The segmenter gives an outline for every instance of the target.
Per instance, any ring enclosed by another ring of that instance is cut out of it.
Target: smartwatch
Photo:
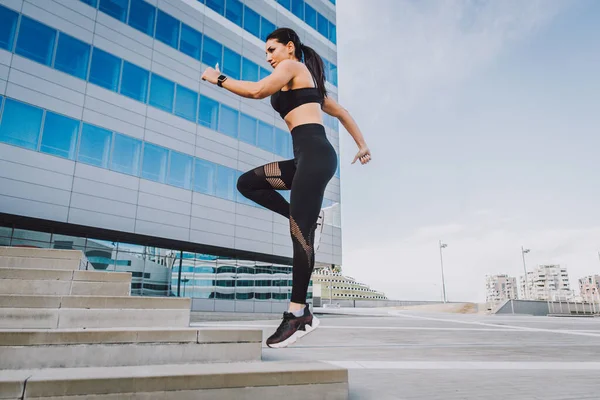
[[[223,75],[220,75],[218,78],[217,85],[220,87],[222,87],[223,82],[226,80],[227,80],[227,76]]]

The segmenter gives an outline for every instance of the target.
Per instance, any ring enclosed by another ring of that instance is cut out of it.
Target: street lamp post
[[[443,262],[442,249],[447,247],[447,244],[441,242],[441,240],[439,241],[440,257],[441,268],[442,282],[443,302],[446,303],[447,301],[446,295],[445,280],[444,275]]]
[[[525,299],[529,299],[528,292],[528,281],[526,265],[525,260],[525,254],[530,252],[530,249],[524,249],[522,245],[521,248],[523,262],[524,274],[525,287],[524,290]]]

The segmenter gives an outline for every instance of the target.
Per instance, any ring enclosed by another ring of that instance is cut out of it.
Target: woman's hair
[[[289,28],[279,28],[269,34],[266,40],[274,39],[285,45],[291,41],[295,46],[295,57],[306,65],[316,82],[319,93],[324,97],[326,97],[327,93],[325,85],[325,67],[322,59],[314,49],[301,43],[299,36],[297,35],[295,31]]]

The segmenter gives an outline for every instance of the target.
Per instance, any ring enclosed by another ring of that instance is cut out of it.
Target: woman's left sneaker
[[[310,311],[307,303],[304,310],[304,315],[300,317],[296,317],[293,313],[284,312],[283,316],[283,320],[274,334],[267,339],[266,343],[268,347],[275,348],[284,348],[294,343],[299,339],[313,331],[319,326],[320,322]]]

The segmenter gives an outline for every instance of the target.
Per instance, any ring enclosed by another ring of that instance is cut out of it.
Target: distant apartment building
[[[582,301],[587,302],[600,302],[600,275],[591,275],[579,279],[580,294]]]
[[[562,268],[560,265],[539,265],[534,270],[527,273],[527,280],[521,275],[519,287],[520,289],[519,297],[523,299],[540,300],[549,300],[553,301],[564,300],[573,300],[574,294],[570,287],[569,276],[566,268]]]
[[[496,303],[510,299],[517,299],[517,283],[515,277],[511,277],[505,274],[500,275],[486,276],[486,302],[491,303]]]

